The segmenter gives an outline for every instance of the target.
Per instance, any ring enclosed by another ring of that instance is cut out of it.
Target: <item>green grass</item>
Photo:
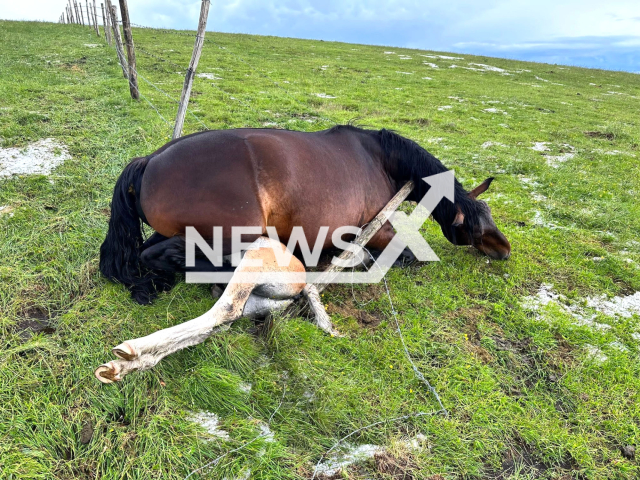
[[[622,457],[620,446],[640,444],[640,377],[638,317],[619,318],[598,314],[597,321],[612,326],[602,331],[579,325],[561,305],[549,305],[536,313],[524,307],[523,299],[548,283],[573,306],[597,295],[627,295],[640,290],[640,221],[639,76],[631,74],[458,55],[464,61],[420,57],[434,52],[265,37],[207,33],[219,46],[206,42],[198,71],[218,75],[223,80],[196,78],[190,108],[210,129],[267,125],[312,131],[351,121],[374,128],[391,128],[423,145],[450,167],[469,189],[490,175],[498,177],[486,195],[498,225],[512,242],[513,255],[507,262],[494,262],[470,250],[449,245],[434,222],[425,224],[424,234],[442,261],[390,271],[389,287],[413,359],[438,390],[451,416],[425,417],[371,428],[352,438],[351,443],[385,445],[415,479],[535,478],[630,479],[640,476],[639,463]],[[276,441],[259,440],[193,478],[232,478],[250,471],[254,479],[309,478],[316,462],[338,439],[357,428],[387,418],[438,408],[404,359],[384,287],[354,287],[334,285],[323,298],[344,338],[328,338],[303,319],[279,321],[268,338],[252,336],[248,320],[200,345],[169,357],[151,371],[131,374],[121,384],[104,386],[93,378],[93,368],[112,358],[111,346],[200,315],[214,303],[206,286],[179,284],[148,308],[134,304],[122,287],[105,281],[97,271],[99,246],[106,232],[111,190],[124,165],[133,157],[146,155],[166,142],[171,130],[145,101],[132,101],[113,52],[86,27],[40,23],[0,22],[0,147],[16,147],[50,136],[67,145],[72,157],[49,176],[26,176],[0,180],[0,205],[10,206],[14,215],[0,213],[0,478],[39,478],[176,479],[252,438],[284,398],[270,425]],[[134,28],[137,46],[186,67],[194,37]],[[177,99],[182,86],[184,70],[138,52],[138,71]],[[231,439],[204,441],[206,432],[187,418],[200,409],[218,414]],[[27,316],[48,316],[56,332],[25,337],[18,328]],[[171,123],[177,106],[141,80],[140,89]],[[394,478],[370,461],[345,471],[344,478]],[[532,142],[548,142],[549,154],[576,153],[554,169]],[[507,69],[513,75],[464,69],[472,62]],[[422,449],[411,450],[401,440],[426,435]],[[589,352],[591,344],[609,357],[599,364]],[[362,310],[377,320],[365,327],[357,321]],[[93,425],[92,439],[84,445],[80,439],[87,425]],[[188,115],[184,134],[202,127]]]

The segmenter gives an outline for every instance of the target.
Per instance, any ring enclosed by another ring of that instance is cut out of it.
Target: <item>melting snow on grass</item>
[[[558,168],[561,164],[574,157],[575,157],[575,153],[569,152],[568,153],[564,153],[560,155],[555,156],[545,155],[546,161],[548,165],[554,168]]]
[[[337,454],[317,465],[316,475],[322,475],[328,477],[332,477],[346,467],[355,463],[362,462],[373,457],[384,450],[383,447],[368,444],[348,447],[347,451],[341,454]]]
[[[485,149],[489,148],[493,146],[505,147],[507,146],[499,142],[487,141],[481,145],[481,148]]]
[[[50,174],[53,169],[65,161],[71,158],[65,145],[51,138],[47,138],[31,144],[23,148],[0,148],[0,178],[14,175],[31,174],[39,174],[46,175]]]
[[[202,411],[200,412],[193,412],[187,419],[202,426],[212,436],[225,440],[229,440],[229,433],[219,428],[220,421],[218,416],[210,412]]]
[[[588,297],[581,303],[569,302],[565,296],[554,292],[552,285],[542,284],[535,295],[527,296],[522,299],[522,306],[526,309],[537,312],[539,318],[544,318],[541,312],[547,305],[555,305],[574,319],[573,323],[578,326],[585,326],[594,330],[603,331],[611,329],[611,325],[595,321],[598,312],[610,318],[621,317],[629,318],[635,315],[640,315],[640,292],[636,292],[632,295],[626,296],[617,296],[609,298],[603,295],[594,297]]]
[[[493,108],[488,108],[483,110],[484,112],[498,114],[502,114],[507,115],[507,112],[504,111],[500,109],[495,108],[491,107]]]
[[[452,109],[452,106],[446,105],[445,106],[441,106],[436,109],[439,111],[444,111]]]
[[[544,151],[548,151],[551,149],[547,146],[548,144],[548,142],[534,142],[534,146],[530,148],[532,149],[532,150],[540,152]]]
[[[200,78],[203,78],[211,80],[222,80],[223,78],[216,75],[212,73],[200,73],[196,75],[196,76]]]
[[[598,347],[588,344],[585,347],[585,348],[591,360],[596,363],[601,364],[608,360],[608,358]]]
[[[334,99],[338,97],[330,95],[329,95],[325,93],[315,93],[314,95],[320,98],[330,99]]]
[[[436,59],[455,60],[464,60],[464,58],[462,57],[457,57],[441,55],[419,55],[426,58]]]

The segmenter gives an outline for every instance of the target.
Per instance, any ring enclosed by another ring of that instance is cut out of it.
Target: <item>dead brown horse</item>
[[[313,245],[321,226],[330,227],[324,247],[330,247],[333,230],[343,226],[361,226],[370,221],[409,179],[416,185],[409,199],[419,201],[430,187],[420,179],[448,170],[440,161],[414,142],[388,130],[366,130],[350,126],[339,126],[315,133],[268,129],[239,129],[201,132],[172,141],[149,156],[135,159],[125,168],[115,186],[108,233],[101,248],[100,269],[105,276],[128,286],[134,299],[141,303],[149,303],[158,291],[172,288],[175,272],[185,271],[185,228],[193,225],[203,238],[212,238],[213,226],[222,226],[225,254],[230,253],[231,226],[246,226],[275,227],[281,241],[287,242],[294,226],[302,226],[309,245]],[[455,203],[443,199],[432,213],[447,239],[456,245],[471,245],[494,259],[507,259],[510,254],[510,243],[494,224],[488,204],[475,198],[491,184],[491,178],[469,192],[455,181]],[[368,244],[369,248],[383,250],[395,233],[388,222]],[[156,231],[144,244],[141,232],[141,220]],[[212,264],[197,258],[195,271],[212,270]],[[254,241],[259,235],[242,237],[246,242]]]

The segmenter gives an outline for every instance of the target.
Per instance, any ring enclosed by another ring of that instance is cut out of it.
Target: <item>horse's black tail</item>
[[[149,161],[149,157],[141,157],[133,160],[127,165],[117,181],[114,190],[111,207],[111,214],[107,235],[100,249],[100,270],[104,276],[111,280],[119,282],[126,286],[131,292],[132,297],[140,304],[147,304],[151,302],[158,292],[171,288],[174,282],[174,277],[172,273],[155,271],[149,269],[140,263],[140,255],[143,242],[141,227],[141,221],[136,205],[136,197],[139,193],[143,174]]]

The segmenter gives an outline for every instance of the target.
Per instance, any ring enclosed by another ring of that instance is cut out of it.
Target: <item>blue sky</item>
[[[477,54],[543,62],[640,72],[640,0],[341,0],[212,0],[207,30],[317,39]],[[128,0],[132,22],[159,27],[195,29],[201,2],[190,0]],[[62,0],[0,0],[0,17],[13,19],[56,20],[66,2]]]

